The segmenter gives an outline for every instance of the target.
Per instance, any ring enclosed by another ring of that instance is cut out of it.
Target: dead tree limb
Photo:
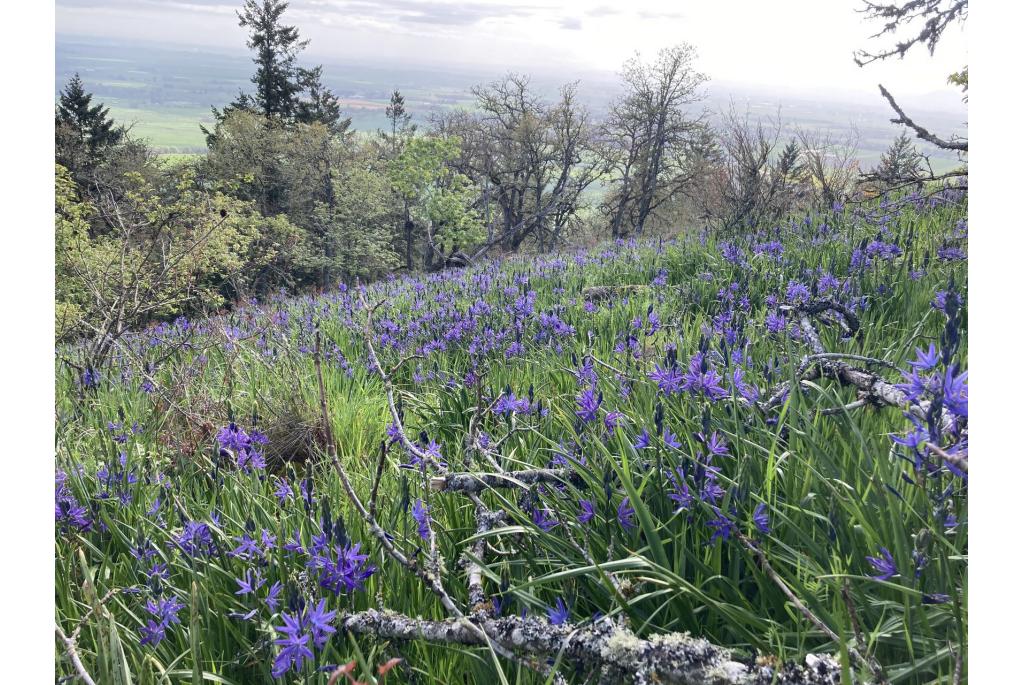
[[[79,677],[88,685],[95,685],[95,682],[85,668],[77,652],[75,639],[66,635],[61,627],[55,624],[55,631],[57,636],[63,643],[65,652],[71,661],[74,668]]]
[[[920,421],[926,422],[931,403],[926,400],[914,403],[902,389],[872,371],[855,367],[845,362],[843,358],[851,358],[868,363],[891,366],[887,361],[827,351],[811,318],[827,311],[833,311],[838,313],[845,328],[850,332],[859,331],[859,322],[851,310],[836,303],[824,301],[813,301],[790,309],[799,317],[799,325],[805,341],[814,353],[803,359],[797,372],[797,380],[800,385],[819,378],[831,378],[842,384],[856,388],[859,392],[858,402],[847,405],[846,410],[869,403],[879,406],[889,406],[902,409]],[[783,404],[790,387],[788,382],[781,384],[760,406],[765,412]],[[956,426],[956,418],[946,408],[942,408],[942,427],[949,432]],[[842,409],[832,409],[827,413],[839,413]]]
[[[556,469],[535,469],[498,473],[451,473],[430,479],[430,489],[437,491],[446,491],[466,494],[483,492],[489,489],[516,488],[525,488],[538,483],[567,484],[582,485],[584,479],[571,469],[560,468]]]
[[[968,152],[968,142],[953,139],[947,140],[940,138],[915,122],[906,115],[896,102],[892,95],[879,83],[879,88],[882,95],[897,114],[896,118],[891,119],[892,123],[906,126],[912,129],[918,137],[942,149],[963,152]]]
[[[397,613],[369,610],[358,613],[340,615],[337,621],[340,628],[356,634],[371,635],[381,639],[414,640],[469,646],[486,646],[480,637],[480,628],[496,643],[515,653],[543,659],[562,658],[580,667],[600,669],[605,682],[677,685],[834,685],[840,682],[840,665],[832,656],[808,654],[805,666],[789,663],[777,668],[735,660],[730,651],[688,634],[671,633],[643,638],[606,617],[589,624],[551,624],[548,620],[532,617],[481,618],[475,623],[462,618],[434,621],[408,617]]]

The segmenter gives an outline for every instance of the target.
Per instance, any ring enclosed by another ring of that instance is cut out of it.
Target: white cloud
[[[967,62],[966,35],[958,25],[948,30],[934,58],[919,50],[904,59],[858,68],[851,59],[855,49],[872,46],[868,37],[879,29],[858,15],[859,0],[733,0],[729,2],[639,0],[628,5],[599,5],[583,0],[527,0],[473,0],[466,2],[414,0],[293,0],[286,15],[312,42],[308,53],[314,58],[376,59],[441,65],[546,71],[615,70],[636,51],[651,56],[658,49],[684,40],[697,47],[699,67],[715,80],[809,89],[837,89],[877,92],[875,83],[884,82],[896,93],[911,95],[944,89],[944,77]],[[57,32],[175,42],[243,49],[244,35],[232,13],[242,4],[217,0],[57,0]]]

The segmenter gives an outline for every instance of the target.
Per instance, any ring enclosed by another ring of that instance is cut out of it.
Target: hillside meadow
[[[403,683],[702,682],[944,682],[967,673],[967,196],[955,191],[930,191],[803,214],[734,234],[684,230],[673,240],[620,240],[589,251],[485,261],[469,268],[340,285],[315,296],[269,298],[209,319],[167,321],[123,337],[104,366],[86,367],[73,344],[56,349],[55,621],[72,643],[55,643],[58,678],[83,668],[100,683],[399,682]]]

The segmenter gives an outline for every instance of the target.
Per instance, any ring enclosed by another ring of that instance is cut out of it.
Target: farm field
[[[317,296],[283,297],[204,320],[177,319],[128,336],[102,365],[89,366],[73,346],[56,350],[55,616],[98,683],[288,683],[311,682],[477,683],[623,682],[820,683],[857,682],[934,683],[967,673],[967,201],[962,193],[943,191],[835,207],[730,235],[684,230],[675,239],[618,241],[590,251],[487,261],[466,269],[339,286]],[[75,672],[67,653],[57,646],[58,678]]]

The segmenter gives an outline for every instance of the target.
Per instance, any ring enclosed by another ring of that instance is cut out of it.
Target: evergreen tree
[[[57,162],[66,167],[76,176],[92,170],[98,164],[106,150],[121,143],[127,131],[121,126],[117,126],[102,103],[92,105],[92,94],[86,92],[80,76],[76,73],[60,94],[55,115],[55,138]]]
[[[394,159],[399,155],[400,138],[410,136],[415,130],[415,125],[410,125],[411,115],[406,111],[404,97],[397,88],[392,93],[389,104],[386,108],[385,113],[390,123],[390,134],[381,130],[381,135],[387,143],[389,156],[390,159]]]
[[[898,185],[909,184],[921,187],[924,174],[925,159],[922,154],[918,151],[910,137],[903,131],[893,142],[882,156],[877,166],[871,171],[870,178],[879,182],[885,187],[892,187]]]
[[[309,95],[298,101],[295,118],[298,123],[322,123],[333,133],[342,133],[347,130],[351,122],[351,118],[342,118],[340,107],[336,96],[322,84],[322,66],[318,65],[312,69],[298,69],[298,78],[301,89]]]
[[[218,130],[232,112],[240,111],[259,114],[268,119],[276,119],[286,125],[320,123],[325,125],[332,134],[343,134],[348,128],[352,120],[343,117],[336,97],[322,82],[322,65],[307,69],[297,66],[297,56],[308,44],[309,40],[301,40],[297,27],[282,24],[282,17],[289,4],[281,0],[245,0],[242,10],[237,13],[240,26],[249,29],[248,47],[256,53],[253,59],[257,69],[251,80],[257,86],[254,94],[240,93],[234,102],[222,109],[211,108],[217,125],[212,131],[204,126],[200,126],[211,149],[217,144]]]
[[[297,27],[282,24],[282,17],[289,4],[280,0],[246,0],[242,10],[237,13],[240,26],[249,29],[248,47],[257,53],[253,60],[258,69],[251,80],[257,87],[253,96],[242,95],[232,107],[243,109],[255,108],[268,117],[276,116],[290,121],[296,113],[298,106],[298,94],[304,89],[299,79],[300,71],[296,65],[297,54],[307,46],[308,42],[300,40]]]

